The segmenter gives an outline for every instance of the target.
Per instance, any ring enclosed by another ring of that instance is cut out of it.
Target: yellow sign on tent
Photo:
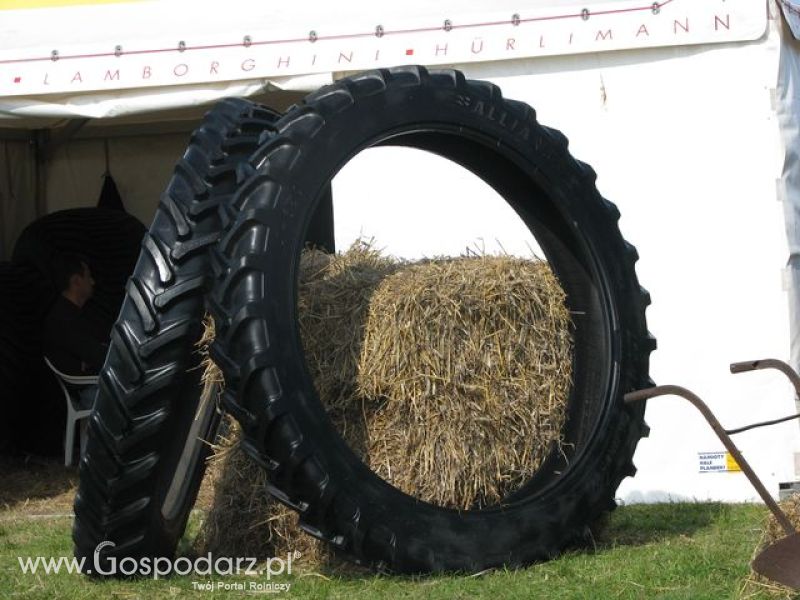
[[[699,468],[699,473],[722,472],[741,472],[741,468],[732,455],[728,452],[722,451],[716,452],[698,452]]]
[[[734,458],[730,452],[726,452],[725,461],[726,463],[727,471],[732,472],[740,472],[741,468]]]

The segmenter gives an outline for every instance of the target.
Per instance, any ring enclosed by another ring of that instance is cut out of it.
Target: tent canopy
[[[0,0],[0,126],[41,127],[61,118],[101,118],[207,103],[227,95],[250,96],[269,89],[310,90],[330,81],[340,72],[412,63],[438,65],[498,62],[496,72],[503,72],[504,63],[522,58],[604,52],[628,49],[731,42],[761,38],[766,31],[767,15],[762,3],[745,0],[560,0],[497,1],[489,4],[481,0],[450,0],[434,3],[417,0],[391,4],[354,0],[342,4],[313,0],[304,3],[196,2],[185,0]]]

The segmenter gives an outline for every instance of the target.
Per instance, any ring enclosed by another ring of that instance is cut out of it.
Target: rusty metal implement
[[[800,534],[769,493],[729,436],[751,429],[800,418],[800,414],[765,422],[757,423],[732,430],[725,430],[704,402],[695,394],[683,387],[672,385],[665,385],[631,392],[625,395],[624,400],[629,403],[640,401],[660,396],[671,395],[679,396],[689,401],[699,410],[773,514],[787,535],[765,549],[754,559],[752,566],[754,570],[765,577],[789,587],[800,590]],[[754,370],[771,368],[779,370],[787,376],[794,386],[796,393],[800,398],[800,376],[787,364],[774,358],[754,361],[735,363],[730,366],[731,372],[735,374]]]

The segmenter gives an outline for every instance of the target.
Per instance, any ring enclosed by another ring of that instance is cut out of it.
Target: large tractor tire
[[[80,464],[80,485],[76,496],[73,535],[75,556],[86,559],[85,573],[127,575],[113,570],[122,558],[171,557],[182,534],[202,480],[209,446],[203,440],[213,440],[219,416],[214,401],[200,406],[202,372],[195,346],[201,336],[204,298],[209,278],[208,247],[217,241],[222,222],[219,207],[235,192],[242,162],[254,151],[263,132],[270,132],[278,113],[242,100],[225,100],[210,111],[194,134],[165,191],[128,285],[122,308],[113,329],[109,354],[101,371],[98,397],[88,425],[89,437],[86,452]],[[104,545],[95,558],[94,552],[102,542],[112,542]]]
[[[614,493],[623,478],[636,472],[631,459],[639,439],[647,433],[642,405],[625,405],[623,393],[652,385],[648,375],[649,354],[655,345],[645,325],[646,292],[639,286],[634,268],[637,252],[619,234],[617,209],[597,192],[593,169],[571,157],[565,136],[538,123],[530,106],[503,98],[496,85],[466,80],[459,71],[406,67],[364,73],[323,88],[286,113],[276,125],[278,132],[250,157],[250,176],[243,182],[231,208],[232,219],[213,254],[218,274],[210,302],[218,333],[211,354],[225,374],[224,406],[242,423],[245,450],[269,472],[269,492],[299,513],[300,527],[360,562],[397,572],[476,571],[501,565],[512,566],[552,557],[570,544],[581,542],[598,515],[614,507]],[[396,489],[371,471],[349,448],[326,415],[306,366],[296,316],[298,266],[305,235],[322,193],[336,173],[359,151],[374,145],[411,146],[441,155],[473,171],[509,202],[533,233],[565,290],[574,321],[574,381],[569,401],[565,454],[553,453],[529,482],[497,506],[479,510],[457,511],[422,502]]]

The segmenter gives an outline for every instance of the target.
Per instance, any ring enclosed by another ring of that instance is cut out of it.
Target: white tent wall
[[[778,187],[779,197],[783,202],[789,254],[787,269],[787,287],[789,295],[790,339],[790,361],[795,370],[800,369],[800,41],[794,36],[800,32],[800,13],[785,8],[785,18],[781,20],[782,47],[776,97],[777,113],[782,132],[784,152],[783,167]],[[800,412],[800,397],[796,399],[798,412]]]
[[[9,258],[15,241],[20,231],[36,217],[35,190],[35,180],[36,176],[33,145],[28,140],[4,140],[0,133],[0,261]]]
[[[652,356],[651,371],[656,383],[682,385],[697,392],[728,427],[794,413],[793,391],[782,375],[766,372],[732,376],[727,368],[730,362],[767,357],[789,359],[789,323],[783,270],[788,256],[782,208],[775,191],[784,157],[775,103],[780,53],[795,52],[794,43],[781,44],[778,13],[773,11],[769,34],[752,43],[677,48],[459,65],[469,77],[490,80],[501,87],[505,96],[531,103],[542,123],[562,130],[570,140],[572,153],[597,169],[600,192],[620,206],[622,234],[639,249],[638,276],[653,298],[647,321],[660,346]],[[725,451],[700,414],[683,399],[657,398],[648,403],[647,419],[653,429],[649,438],[641,442],[634,460],[640,472],[624,482],[618,493],[626,502],[691,498],[733,501],[755,499],[756,494],[741,472],[700,473],[698,453]],[[775,495],[780,482],[795,481],[794,453],[800,452],[800,431],[796,421],[739,435],[736,442]],[[430,239],[419,228],[420,214],[430,215],[429,196],[415,199],[411,194],[403,212],[417,220],[397,221],[397,213],[387,216],[383,228],[415,232],[415,239]],[[384,188],[387,174],[378,172],[367,160],[360,172],[349,174],[350,187],[334,186],[334,198],[356,196],[360,188],[372,190]],[[434,164],[427,173],[415,172],[414,177],[425,182],[441,176]],[[354,204],[349,215],[337,211],[336,222],[358,219],[359,206]],[[473,188],[450,188],[451,196],[476,194]],[[471,226],[460,214],[456,232]],[[394,174],[399,160],[387,159]],[[456,233],[441,231],[444,238]]]
[[[781,42],[774,20],[768,36],[754,43],[599,55],[576,62],[563,59],[528,66],[541,75],[494,78],[508,96],[523,98],[536,107],[541,120],[563,130],[570,139],[573,153],[595,167],[601,192],[620,206],[622,232],[638,249],[641,259],[636,268],[641,282],[653,295],[647,323],[660,344],[651,361],[651,374],[658,384],[680,384],[698,393],[728,426],[791,414],[794,408],[792,388],[779,375],[764,373],[732,376],[728,371],[729,362],[766,357],[788,358],[788,315],[781,275],[787,256],[781,204],[776,200],[776,180],[780,177],[782,146],[773,106]],[[647,420],[652,426],[651,438],[641,441],[634,460],[640,473],[624,482],[618,493],[626,501],[690,498],[728,500],[750,499],[756,495],[741,473],[699,473],[698,453],[724,449],[695,408],[675,397],[654,399],[648,403]],[[738,436],[737,444],[774,494],[779,482],[795,480],[793,453],[800,451],[800,437],[796,421],[766,430],[757,430]]]

